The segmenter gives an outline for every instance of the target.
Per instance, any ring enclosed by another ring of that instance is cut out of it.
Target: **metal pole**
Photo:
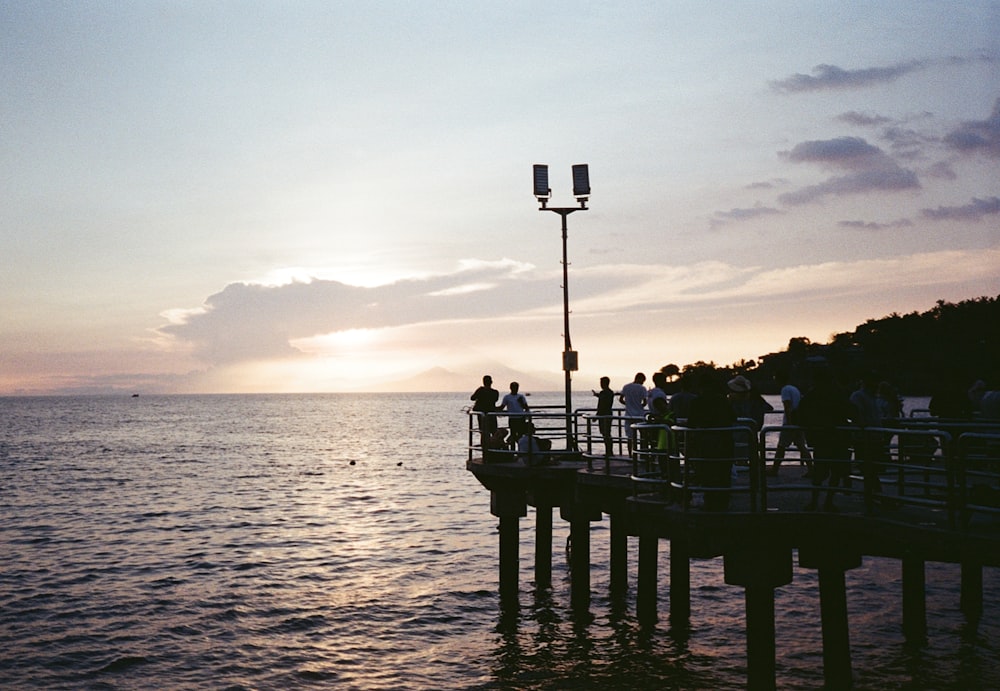
[[[566,450],[572,450],[572,396],[571,371],[568,359],[572,348],[569,327],[568,261],[567,246],[568,233],[567,218],[571,210],[560,210],[562,222],[561,229],[562,235],[563,294],[564,310],[564,360],[563,364],[565,379],[566,444]]]

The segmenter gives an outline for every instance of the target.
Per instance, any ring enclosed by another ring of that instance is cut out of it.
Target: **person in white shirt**
[[[515,381],[509,384],[510,392],[504,396],[498,410],[508,412],[510,435],[509,443],[513,448],[520,437],[525,434],[526,424],[531,421],[528,413],[530,409],[524,395],[519,393],[519,383]]]
[[[625,415],[626,419],[628,451],[631,457],[635,447],[636,430],[632,428],[632,424],[639,423],[645,421],[647,391],[644,385],[646,378],[643,372],[638,372],[632,382],[623,386],[618,400],[625,406]]]
[[[798,451],[800,456],[800,462],[808,466],[806,477],[811,472],[812,456],[806,442],[804,430],[781,429],[772,466],[768,471],[768,475],[777,476],[779,468],[784,459],[786,451],[793,444]],[[782,426],[798,425],[797,415],[802,396],[800,390],[791,383],[789,376],[785,375],[781,377],[784,384],[780,393],[783,410]]]

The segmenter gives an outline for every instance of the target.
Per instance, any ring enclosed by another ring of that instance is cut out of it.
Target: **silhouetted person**
[[[732,461],[735,455],[735,441],[733,430],[697,431],[704,428],[727,428],[735,425],[736,417],[720,380],[714,375],[703,374],[699,378],[696,390],[696,398],[692,400],[687,422],[687,426],[694,429],[686,437],[685,454],[694,467],[696,483],[709,488],[730,488],[732,476]],[[722,511],[728,509],[730,498],[729,491],[710,491],[705,491],[704,506],[707,511]]]
[[[876,405],[880,419],[880,424],[887,425],[901,417],[903,413],[901,400],[894,387],[888,381],[880,381],[876,390]]]
[[[548,452],[551,450],[551,440],[537,437],[533,423],[529,421],[526,425],[524,432],[517,443],[518,458],[526,465],[532,466],[545,464],[550,461]]]
[[[644,385],[646,378],[643,372],[638,372],[632,382],[623,386],[618,400],[625,406],[625,416],[627,428],[626,432],[629,456],[631,456],[635,449],[636,430],[632,428],[632,424],[641,423],[645,420],[647,391]]]
[[[855,460],[860,462],[867,500],[881,494],[881,484],[879,476],[880,464],[888,459],[888,438],[884,433],[869,431],[869,428],[881,426],[882,421],[876,397],[877,381],[873,373],[868,372],[863,375],[858,389],[851,394],[849,400],[855,410],[851,417],[855,425],[862,428],[855,440]]]
[[[474,391],[470,398],[474,403],[472,410],[478,414],[479,427],[484,446],[497,427],[496,420],[492,413],[496,412],[496,406],[499,396],[499,392],[492,388],[492,376],[484,375],[483,384]]]
[[[813,491],[807,510],[816,510],[822,483],[829,478],[828,488],[824,508],[827,512],[835,510],[833,500],[837,487],[849,477],[850,449],[849,433],[840,428],[848,425],[854,412],[846,394],[835,385],[831,372],[824,368],[814,372],[814,385],[803,397],[799,407],[799,421],[806,429],[807,438],[814,451],[812,479]]]
[[[519,393],[519,383],[515,381],[509,384],[510,393],[504,395],[498,410],[509,412],[509,426],[511,435],[509,441],[511,448],[515,447],[517,441],[524,433],[526,425],[531,419],[527,414],[530,409],[525,396]]]
[[[508,430],[501,428],[492,432],[489,436],[484,438],[484,448],[483,453],[484,461],[493,463],[502,462],[506,460],[512,460],[497,452],[508,449],[507,440]]]
[[[727,382],[729,400],[736,418],[752,419],[755,426],[754,432],[758,432],[763,427],[765,414],[774,410],[773,406],[761,397],[757,392],[753,391],[751,382],[745,376],[739,375]]]
[[[773,465],[767,474],[776,475],[785,456],[786,451],[790,446],[794,445],[798,452],[802,463],[811,466],[812,456],[806,442],[804,430],[782,429],[779,434]],[[782,427],[799,425],[798,418],[798,412],[802,397],[801,391],[792,383],[791,378],[787,373],[782,373],[780,380],[783,385],[780,392],[783,413]]]
[[[972,417],[974,406],[964,386],[957,384],[954,380],[945,379],[935,387],[928,406],[931,415],[938,418],[962,420],[967,420]]]
[[[691,386],[692,375],[688,374],[680,375],[678,382],[679,390],[671,396],[669,402],[670,408],[674,415],[675,420],[680,424],[684,424],[690,412],[690,407],[692,402],[697,396]]]
[[[591,391],[598,398],[597,411],[599,428],[605,447],[605,457],[610,457],[612,450],[612,414],[615,397],[615,393],[610,387],[610,378],[606,376],[600,378],[601,391]]]
[[[987,386],[986,383],[980,380],[975,383],[970,391],[969,398],[975,405],[973,412],[981,418],[985,420],[1000,420],[1000,391],[995,388]]]
[[[666,375],[659,370],[652,375],[653,387],[648,390],[647,397],[647,410],[646,419],[647,423],[672,424],[669,405],[669,398],[666,392],[667,380]],[[647,444],[656,446],[657,436],[655,430],[647,432],[648,437],[643,441]]]

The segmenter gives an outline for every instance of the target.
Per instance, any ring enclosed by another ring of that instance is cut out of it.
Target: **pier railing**
[[[809,461],[790,449],[781,463],[785,468],[780,474],[774,461],[781,432],[810,432],[795,426],[766,426],[755,435],[747,426],[702,429],[642,423],[635,426],[641,440],[631,459],[634,496],[650,501],[662,501],[687,510],[700,507],[722,511],[768,512],[814,508],[817,495],[831,493],[847,501],[837,510],[867,514],[889,510],[942,516],[944,525],[951,529],[967,528],[979,521],[1000,519],[1000,431],[968,431],[968,424],[940,430],[933,425],[897,427],[840,427],[833,431],[841,438],[843,451],[834,457],[816,456],[817,449],[812,446]],[[997,429],[986,424],[972,429]]]
[[[639,440],[633,460],[632,478],[636,494],[655,493],[669,503],[677,504],[685,510],[702,507],[715,510],[728,510],[733,493],[744,496],[750,510],[757,510],[762,468],[758,438],[751,425],[742,423],[728,427],[699,428],[654,423],[634,424]]]
[[[566,443],[566,415],[564,406],[536,406],[526,413],[497,412],[485,413],[468,410],[468,461],[472,460],[478,453],[486,462],[499,463],[521,462],[530,465],[540,465],[566,458],[577,459],[581,457],[577,441],[580,437],[580,426],[585,417],[582,412],[572,414],[571,423],[573,434],[570,444]],[[522,445],[523,449],[518,448],[517,440],[511,429],[530,422],[532,428],[530,435],[536,442]]]
[[[889,509],[938,517],[949,529],[961,529],[983,521],[1000,519],[1000,427],[994,423],[944,420],[928,417],[901,418],[884,427],[837,427],[844,451],[835,457],[816,457],[818,449],[811,443],[808,463],[795,446],[788,447],[779,474],[776,453],[782,432],[809,436],[810,430],[794,426],[770,425],[754,433],[752,422],[741,420],[733,427],[704,429],[636,421],[617,408],[611,416],[597,416],[595,408],[572,411],[573,438],[566,444],[566,414],[563,406],[540,406],[527,413],[469,413],[468,450],[470,462],[477,454],[490,463],[517,463],[529,466],[555,464],[565,460],[586,461],[586,468],[630,476],[634,496],[679,506],[683,511],[700,509],[735,512],[770,512],[813,508],[816,497],[833,492],[841,503],[836,510],[869,515]],[[502,441],[492,443],[483,430],[506,430],[516,420],[531,420],[535,442],[519,447],[508,433]],[[603,419],[611,420],[608,438],[599,430]]]

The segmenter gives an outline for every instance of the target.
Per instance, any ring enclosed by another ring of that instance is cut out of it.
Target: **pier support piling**
[[[654,532],[642,531],[639,536],[637,600],[636,605],[639,624],[647,625],[655,623],[657,618],[657,583],[658,537]]]
[[[586,516],[575,516],[571,523],[571,557],[570,561],[571,573],[571,604],[574,609],[583,609],[589,607],[590,591],[590,522]]]
[[[516,600],[518,596],[519,581],[519,518],[527,514],[526,498],[523,492],[506,492],[492,491],[491,496],[491,513],[499,518],[499,588],[502,601]]]
[[[676,629],[683,629],[689,627],[691,608],[690,581],[690,557],[686,543],[681,539],[675,538],[670,541],[670,616],[671,626]]]
[[[835,548],[808,550],[799,548],[799,566],[818,570],[823,650],[824,677],[826,687],[833,689],[847,689],[852,687],[852,668],[850,649],[845,572],[861,565],[861,555]]]
[[[977,622],[981,616],[983,605],[983,581],[982,564],[972,561],[963,561],[961,565],[961,575],[960,608],[968,621]]]
[[[742,585],[745,589],[748,684],[749,689],[775,689],[776,651],[774,609],[774,589],[792,581],[792,553],[789,547],[757,543],[745,545],[724,554],[724,570],[725,582],[732,585]]]
[[[755,690],[776,689],[775,673],[776,640],[774,605],[774,588],[764,584],[747,584],[745,588],[746,628],[748,671],[748,688]]]
[[[570,522],[570,550],[571,604],[574,609],[585,609],[589,607],[590,597],[590,524],[592,520],[601,520],[603,514],[598,510],[581,503],[574,503],[570,505],[561,507],[561,517]]]
[[[553,530],[552,505],[539,504],[536,508],[535,577],[535,584],[537,589],[548,589],[551,585],[552,559],[552,536]]]
[[[904,636],[909,642],[917,642],[925,639],[927,630],[926,621],[925,576],[925,564],[923,560],[905,556],[902,560],[903,617],[902,624]]]
[[[626,517],[620,512],[616,511],[610,515],[610,590],[613,597],[621,597],[627,592],[627,557],[628,541],[627,526],[625,525]]]

